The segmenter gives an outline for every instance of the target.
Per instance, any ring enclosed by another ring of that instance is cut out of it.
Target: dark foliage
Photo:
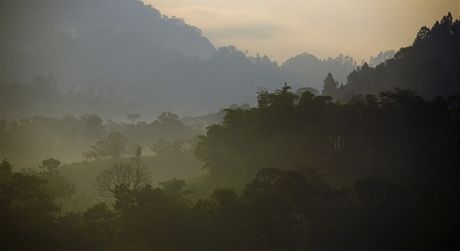
[[[247,110],[228,110],[223,124],[209,127],[207,134],[201,137],[195,152],[211,174],[222,179],[249,178],[262,168],[272,166],[283,169],[287,168],[308,175],[315,171],[319,174],[328,176],[328,180],[342,183],[360,177],[372,175],[394,176],[409,175],[429,177],[441,167],[447,178],[454,171],[459,158],[454,154],[458,151],[458,136],[459,122],[456,112],[458,108],[459,97],[437,98],[431,101],[426,101],[409,91],[398,90],[381,93],[379,97],[371,95],[363,96],[356,96],[347,104],[332,103],[330,97],[314,96],[307,92],[298,97],[289,91],[289,86],[273,93],[261,92],[258,97],[259,103],[258,107]]]
[[[13,172],[11,166],[5,159],[0,165],[0,243],[2,250],[42,250],[53,249],[54,229],[54,220],[59,208],[54,205],[52,198],[44,191],[43,187],[47,181],[36,176],[25,175]]]
[[[460,208],[460,95],[425,99],[409,90],[397,89],[381,92],[378,96],[366,93],[390,87],[386,81],[432,94],[451,94],[460,76],[454,67],[458,67],[458,22],[449,15],[431,29],[422,28],[413,46],[400,50],[394,58],[374,68],[365,65],[351,75],[347,86],[335,90],[338,84],[330,74],[326,81],[332,94],[356,86],[363,95],[353,95],[348,102],[334,103],[330,96],[319,96],[304,90],[293,93],[287,84],[276,92],[261,91],[257,97],[258,105],[253,108],[236,106],[228,109],[221,125],[210,126],[205,135],[201,136],[195,151],[212,178],[223,183],[246,184],[238,190],[217,187],[208,198],[192,201],[186,196],[190,193],[185,180],[173,179],[160,183],[160,188],[152,187],[142,171],[141,150],[138,146],[130,163],[124,161],[101,173],[98,180],[115,197],[111,204],[99,203],[79,213],[63,213],[55,203],[73,193],[72,185],[60,175],[60,160],[50,158],[43,161],[37,173],[20,173],[6,160],[0,163],[0,250],[251,250],[376,250],[459,250]],[[16,136],[37,128],[49,133],[49,127],[58,128],[70,139],[81,137],[97,142],[92,150],[100,163],[105,158],[122,160],[127,140],[120,134],[110,134],[104,139],[106,128],[124,128],[127,135],[142,137],[146,131],[169,135],[174,141],[159,141],[152,148],[157,154],[156,163],[188,155],[193,144],[175,139],[174,132],[187,134],[190,130],[173,113],[164,113],[153,123],[103,125],[100,118],[91,114],[78,119],[70,117],[61,120],[38,117],[16,123],[0,122],[0,150],[10,150],[21,137]],[[22,159],[31,158],[26,151],[22,153]],[[376,89],[371,89],[367,81],[375,83]]]
[[[446,96],[460,92],[460,71],[458,70],[460,65],[460,20],[454,20],[450,12],[447,16],[443,17],[441,21],[435,23],[431,29],[427,27],[422,27],[418,33],[416,38],[411,46],[401,49],[396,53],[394,57],[372,68],[365,64],[354,71],[348,76],[347,84],[335,92],[333,96],[342,100],[349,100],[354,94],[374,94],[396,88],[415,90],[420,95],[427,98],[432,98],[438,96]]]

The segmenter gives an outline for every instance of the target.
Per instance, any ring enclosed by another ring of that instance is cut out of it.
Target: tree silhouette
[[[460,76],[454,69],[460,65],[460,60],[458,56],[460,52],[460,20],[454,20],[451,13],[448,14],[438,21],[430,28],[425,26],[420,29],[412,45],[401,49],[396,53],[394,57],[372,68],[365,64],[348,75],[346,84],[329,95],[342,101],[346,101],[356,94],[373,94],[398,88],[416,91],[420,96],[430,99],[440,96],[446,97],[460,92],[460,88],[458,84]]]
[[[119,133],[110,133],[107,137],[101,140],[97,141],[95,145],[91,146],[91,150],[83,154],[88,159],[105,159],[110,158],[115,160],[120,159],[123,155],[128,153],[129,142],[123,134]]]
[[[42,172],[46,173],[50,172],[54,172],[58,170],[58,169],[61,164],[62,163],[58,160],[53,158],[48,158],[50,159],[43,160],[41,165],[38,167],[40,168]]]
[[[55,206],[50,196],[42,189],[46,181],[36,176],[22,174],[13,172],[10,164],[5,159],[0,165],[0,220],[3,224],[0,228],[0,238],[2,249],[9,250],[29,250],[38,248],[49,249],[53,248],[54,227],[55,215],[58,212],[59,208]],[[28,238],[26,242],[21,238]]]
[[[120,161],[112,166],[111,168],[105,170],[100,174],[96,178],[96,184],[101,194],[105,196],[115,196],[117,192],[120,192],[120,189],[125,189],[128,191],[136,190],[141,188],[146,185],[150,183],[150,177],[148,172],[145,166],[142,162],[141,156],[142,152],[139,146],[137,146],[134,156],[132,157],[130,161]]]
[[[323,85],[322,95],[329,96],[334,93],[334,92],[338,87],[338,83],[334,78],[331,73],[328,73],[328,74],[324,81],[324,87]]]

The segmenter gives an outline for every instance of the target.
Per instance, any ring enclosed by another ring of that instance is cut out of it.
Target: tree
[[[306,92],[307,92],[313,95],[313,96],[317,96],[320,95],[319,91],[314,88],[310,87],[304,87],[302,88],[298,88],[300,89],[296,90],[295,94],[298,96],[303,96],[301,95],[305,93]]]
[[[347,78],[347,83],[338,91],[336,96],[340,101],[344,101],[357,94],[375,94],[397,88],[414,90],[422,97],[431,99],[440,96],[447,96],[460,92],[460,87],[458,84],[460,80],[460,74],[452,69],[459,68],[460,64],[460,45],[460,20],[454,21],[452,15],[449,13],[430,28],[425,26],[420,29],[417,34],[412,45],[401,49],[397,52],[393,58],[373,68],[363,66],[352,72]]]
[[[52,158],[48,158],[50,159],[43,160],[41,165],[38,167],[40,168],[42,172],[52,172],[57,171],[61,163],[59,160]]]
[[[59,209],[54,204],[51,197],[42,189],[46,181],[34,175],[26,175],[13,172],[11,166],[5,159],[0,165],[0,220],[1,224],[0,231],[0,241],[2,250],[36,250],[37,248],[43,250],[51,250],[53,245],[52,243],[55,216]],[[25,237],[28,241],[23,241]]]
[[[6,160],[8,159],[4,159],[0,164],[0,173],[5,175],[10,174],[12,172],[12,168],[10,163]]]
[[[245,211],[248,215],[248,228],[250,232],[245,234],[243,238],[248,238],[244,241],[254,250],[308,250],[308,246],[315,220],[315,206],[317,206],[313,198],[313,191],[318,191],[317,196],[321,194],[320,190],[308,182],[305,177],[295,172],[289,171],[285,171],[274,168],[265,168],[258,172],[255,179],[247,185],[242,194],[242,199],[245,203]]]
[[[229,209],[234,206],[238,198],[238,195],[232,190],[228,189],[218,188],[219,189],[215,189],[211,195],[211,198],[220,208]]]
[[[430,29],[428,27],[424,26],[422,27],[421,27],[417,34],[416,39],[415,39],[413,44],[416,45],[418,45],[428,40],[428,37],[430,33]]]
[[[118,159],[125,154],[128,153],[129,142],[123,134],[119,133],[111,133],[105,138],[97,141],[95,145],[91,146],[91,150],[83,154],[88,159],[107,159],[109,158],[114,159]]]
[[[131,191],[139,189],[150,183],[150,176],[145,166],[142,162],[141,157],[141,149],[138,145],[134,155],[130,161],[120,161],[110,168],[103,171],[100,175],[96,177],[96,184],[98,188],[102,195],[108,196],[112,196],[116,195],[117,191],[124,190]]]
[[[125,190],[123,193],[117,194],[116,199],[115,207],[120,213],[120,217],[121,229],[123,229],[122,238],[124,241],[120,250],[199,250],[191,248],[189,244],[191,232],[188,226],[188,202],[178,196],[166,193],[158,188],[153,188],[149,184],[138,189],[129,191]]]
[[[369,64],[373,67],[375,67],[380,64],[394,57],[394,56],[396,52],[392,50],[386,50],[388,51],[384,51],[380,52],[377,56],[369,58]]]
[[[59,169],[61,163],[58,159],[50,158],[49,159],[43,160],[41,165],[39,166],[40,170],[38,177],[42,178],[45,182],[44,187],[45,192],[52,198],[53,198],[58,205],[61,206],[63,201],[71,196],[76,193],[75,186],[60,174]]]
[[[334,91],[336,91],[339,85],[337,81],[336,81],[331,73],[328,73],[328,74],[325,80],[324,79],[324,84],[322,92],[323,95],[329,96],[333,95]]]

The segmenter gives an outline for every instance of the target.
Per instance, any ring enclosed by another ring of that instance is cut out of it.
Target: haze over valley
[[[16,118],[34,114],[51,115],[61,115],[65,114],[82,115],[87,109],[86,100],[98,99],[93,106],[101,116],[121,119],[128,113],[139,113],[148,117],[155,117],[165,110],[183,115],[199,115],[217,111],[232,104],[255,103],[253,95],[260,88],[274,90],[286,81],[295,88],[310,87],[321,91],[324,78],[330,71],[340,83],[346,83],[346,76],[360,64],[353,57],[339,54],[323,59],[308,53],[293,55],[284,62],[277,62],[271,57],[260,55],[252,56],[256,51],[249,54],[233,46],[217,47],[197,28],[185,23],[183,19],[165,16],[158,10],[135,0],[62,1],[43,0],[32,3],[26,1],[3,1],[1,29],[4,34],[0,54],[9,60],[3,60],[0,69],[3,82],[14,82],[21,85],[47,85],[68,96],[72,96],[70,104],[56,99],[53,104],[64,109],[22,110],[20,114],[7,114]],[[378,64],[387,58],[376,58]],[[3,117],[8,115],[3,111]]]
[[[460,23],[459,2],[452,0],[349,0],[236,1],[220,0],[1,0],[0,9],[0,250],[71,250],[123,251],[172,250],[355,251],[460,250],[457,231],[460,227]]]

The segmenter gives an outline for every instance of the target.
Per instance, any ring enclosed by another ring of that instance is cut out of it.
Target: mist
[[[287,80],[297,88],[310,87],[320,90],[325,77],[330,71],[344,83],[347,74],[356,68],[353,58],[330,58],[323,61],[314,57],[302,61],[292,59],[283,64],[278,63],[269,57],[263,55],[251,56],[233,46],[217,48],[195,27],[189,25],[179,18],[163,16],[157,9],[144,5],[138,1],[101,1],[37,1],[31,4],[21,1],[4,1],[2,7],[3,13],[2,31],[7,40],[2,40],[2,57],[12,59],[5,61],[1,68],[2,81],[14,81],[23,85],[30,85],[38,75],[51,76],[58,85],[58,90],[63,93],[80,92],[91,94],[99,99],[137,105],[137,108],[124,108],[132,113],[139,113],[150,116],[156,116],[165,111],[170,111],[185,115],[197,115],[218,110],[234,103],[256,103],[253,94],[260,88],[274,89]],[[114,116],[113,112],[98,108],[98,114]],[[43,115],[60,115],[70,111],[66,109]],[[310,68],[308,74],[303,73],[297,69]]]
[[[455,1],[348,1],[319,1],[265,2],[219,1],[61,0],[2,0],[0,4],[0,197],[0,247],[4,250],[456,250],[460,247],[456,231],[459,227],[460,100],[460,19]]]

